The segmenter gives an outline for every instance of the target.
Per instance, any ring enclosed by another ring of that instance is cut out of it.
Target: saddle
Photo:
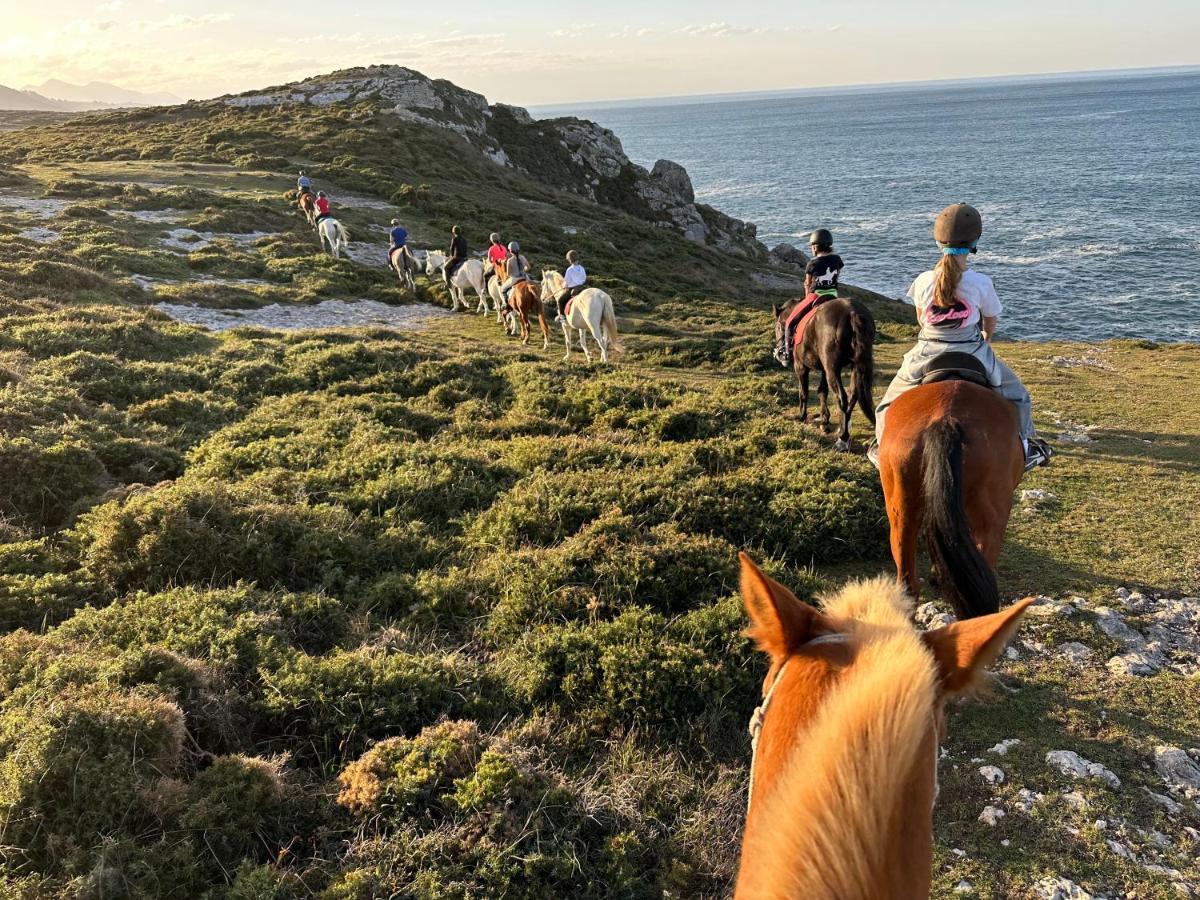
[[[953,380],[961,380],[980,385],[991,389],[995,389],[988,377],[987,369],[974,355],[965,352],[953,351],[938,355],[927,364],[926,370],[920,381],[921,385]]]

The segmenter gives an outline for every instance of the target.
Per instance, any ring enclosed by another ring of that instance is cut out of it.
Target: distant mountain
[[[143,92],[126,89],[112,84],[96,81],[80,86],[52,78],[39,86],[26,87],[27,91],[34,91],[45,97],[63,101],[120,106],[139,106],[172,105],[182,103],[182,99],[168,92]]]
[[[107,104],[88,102],[83,103],[49,98],[31,90],[17,90],[0,85],[0,110],[37,111],[70,112],[109,108]]]

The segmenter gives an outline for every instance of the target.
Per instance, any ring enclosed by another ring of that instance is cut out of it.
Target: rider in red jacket
[[[316,223],[319,224],[325,218],[330,217],[330,202],[324,191],[319,191],[315,203],[317,212]]]

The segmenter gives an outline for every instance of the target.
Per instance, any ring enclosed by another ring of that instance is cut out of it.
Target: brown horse
[[[297,191],[297,205],[306,218],[310,226],[315,227],[316,208],[315,197],[311,192],[303,191]]]
[[[410,250],[406,246],[391,249],[388,254],[389,264],[392,269],[397,275],[402,284],[410,291],[416,291],[415,276],[418,272],[418,265]]]
[[[920,635],[911,624],[912,601],[894,580],[882,578],[852,583],[817,611],[764,574],[742,553],[741,591],[752,625],[749,634],[770,658],[761,704],[752,721],[753,749],[749,802],[735,896],[741,900],[912,900],[929,896],[932,860],[932,811],[937,791],[937,759],[945,728],[945,701],[970,691],[1013,634],[1030,599],[994,615],[955,623]]]
[[[842,419],[836,449],[844,451],[850,448],[850,419],[854,404],[858,403],[869,422],[874,425],[875,417],[872,389],[874,375],[873,352],[875,325],[869,310],[858,301],[848,298],[838,298],[822,303],[810,317],[800,343],[795,349],[793,362],[798,384],[801,421],[807,421],[809,396],[809,372],[815,368],[820,374],[818,389],[821,406],[820,424],[825,432],[831,431],[828,397],[830,385],[834,386]],[[801,299],[797,298],[774,308],[776,344],[782,344],[787,318]],[[840,378],[843,367],[853,364],[850,394],[845,389]]]
[[[530,315],[536,313],[544,340],[543,349],[549,348],[549,331],[545,317],[544,308],[540,298],[539,284],[528,279],[514,285],[509,295],[508,305],[515,315],[519,324],[523,344],[528,344],[531,331]],[[508,278],[506,261],[496,262],[497,277],[503,284]]]
[[[961,379],[920,385],[901,395],[889,408],[879,451],[879,466],[890,527],[891,548],[899,579],[915,599],[920,594],[915,562],[918,536],[924,521],[930,555],[941,591],[961,619],[998,611],[1000,599],[995,570],[1012,506],[1013,493],[1023,474],[1024,455],[1013,405],[991,389]]]

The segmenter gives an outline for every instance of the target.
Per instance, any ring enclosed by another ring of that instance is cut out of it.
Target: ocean
[[[1200,342],[1200,69],[1178,71],[815,90],[784,95],[684,99],[538,108],[535,115],[575,115],[597,121],[617,133],[631,159],[648,167],[659,158],[674,159],[690,171],[699,201],[758,224],[759,236],[769,247],[783,240],[803,247],[812,228],[828,227],[846,264],[842,280],[901,299],[912,279],[938,259],[930,225],[944,204],[964,200],[980,208],[985,233],[972,265],[993,277],[1005,308],[999,334],[1012,338],[1095,340],[1118,337]]]

